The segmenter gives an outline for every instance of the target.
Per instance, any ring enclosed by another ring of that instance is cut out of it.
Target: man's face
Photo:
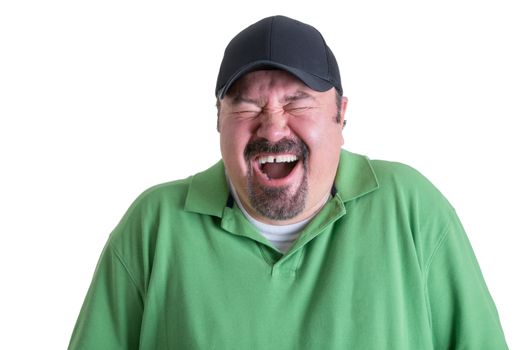
[[[311,89],[299,80],[286,72],[278,70],[265,70],[248,73],[236,82],[227,95],[221,102],[219,113],[219,124],[221,151],[227,173],[244,207],[255,218],[263,222],[280,225],[301,221],[313,215],[323,206],[329,195],[335,176],[338,164],[340,149],[343,143],[342,129],[347,100],[343,98],[341,102],[340,121],[336,122],[337,110],[335,88],[325,92],[318,92]]]

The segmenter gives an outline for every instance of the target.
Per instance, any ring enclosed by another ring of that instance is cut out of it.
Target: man
[[[496,310],[460,222],[450,204],[425,178],[409,167],[396,163],[377,161],[341,150],[346,105],[336,60],[317,29],[286,17],[278,16],[263,19],[239,33],[226,48],[217,81],[218,123],[222,160],[209,169],[190,178],[153,187],[138,198],[111,235],[101,257],[70,342],[70,349],[473,349],[507,349]]]

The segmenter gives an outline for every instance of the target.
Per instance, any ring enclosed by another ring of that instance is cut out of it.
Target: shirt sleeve
[[[427,266],[427,299],[435,349],[491,350],[508,349],[500,323],[496,308],[485,283],[479,266],[464,230],[457,216],[453,212],[451,225],[438,242]]]
[[[72,350],[89,349],[139,349],[141,323],[143,308],[143,299],[137,284],[118,253],[112,246],[109,241],[102,254],[73,332],[68,349]]]

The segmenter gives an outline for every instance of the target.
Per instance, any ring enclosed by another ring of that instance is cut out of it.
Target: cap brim
[[[322,92],[330,90],[334,85],[322,78],[299,69],[270,61],[262,60],[253,62],[243,67],[236,72],[217,93],[218,99],[223,99],[226,93],[235,82],[244,75],[250,72],[263,69],[264,68],[275,68],[286,71],[293,75],[300,80],[307,86],[316,91]]]

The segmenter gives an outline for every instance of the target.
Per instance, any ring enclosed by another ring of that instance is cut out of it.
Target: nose
[[[261,121],[256,133],[258,137],[266,139],[271,142],[276,142],[282,139],[290,136],[290,130],[288,126],[288,122],[287,117],[282,111],[265,110],[262,116]]]

